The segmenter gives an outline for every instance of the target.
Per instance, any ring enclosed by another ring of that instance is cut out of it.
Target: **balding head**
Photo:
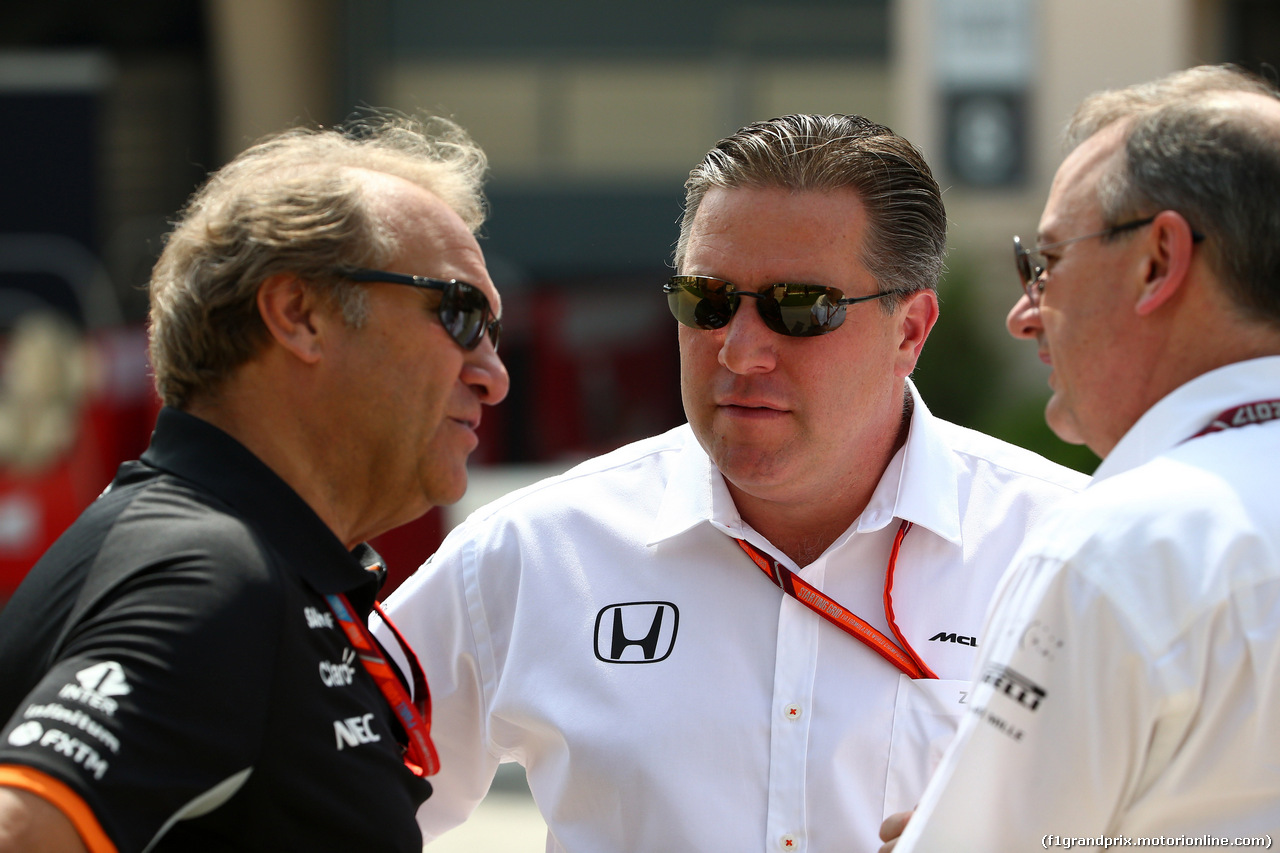
[[[1280,102],[1274,95],[1250,90],[1207,89],[1117,118],[1111,130],[1121,127],[1125,133],[1124,152],[1097,187],[1104,221],[1114,223],[1171,209],[1180,213],[1203,238],[1201,249],[1231,302],[1246,316],[1280,329],[1280,207],[1274,203],[1280,195]]]
[[[1123,88],[1098,92],[1085,99],[1074,112],[1064,132],[1064,146],[1068,152],[1106,126],[1120,120],[1133,118],[1141,113],[1214,92],[1235,92],[1256,94],[1269,99],[1280,97],[1275,87],[1264,79],[1231,65],[1205,65],[1179,71],[1153,81]]]

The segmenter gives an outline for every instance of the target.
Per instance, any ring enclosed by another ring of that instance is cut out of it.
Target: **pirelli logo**
[[[1034,712],[1047,696],[1047,691],[1029,679],[1008,667],[1001,664],[991,663],[986,667],[982,679],[984,683],[991,684],[996,691],[1004,694],[1029,710]]]
[[[602,609],[598,614],[595,627],[595,656],[605,663],[630,664],[656,663],[666,659],[673,649],[678,629],[679,610],[672,602],[646,601],[612,604]]]

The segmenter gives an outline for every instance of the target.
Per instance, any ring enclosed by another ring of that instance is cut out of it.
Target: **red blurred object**
[[[0,467],[0,604],[8,598],[34,563],[53,542],[106,487],[121,462],[138,456],[146,447],[159,405],[146,373],[145,332],[141,327],[124,327],[93,333],[84,339],[90,375],[81,399],[69,410],[68,436],[63,446],[40,463],[24,463],[8,457]]]
[[[101,491],[105,484],[102,480],[103,456],[99,439],[85,416],[78,438],[69,451],[51,466],[32,471],[0,470],[0,599],[8,599],[29,569],[57,537]]]
[[[96,255],[74,238],[57,232],[0,233],[0,604],[7,600],[31,566],[63,531],[108,484],[120,462],[137,456],[146,447],[158,407],[148,371],[145,328],[125,322],[117,293]]]

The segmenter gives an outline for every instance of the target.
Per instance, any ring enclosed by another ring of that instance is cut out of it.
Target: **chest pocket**
[[[896,699],[886,783],[883,817],[914,808],[970,706],[968,702],[972,683],[968,680],[914,679],[901,674]]]

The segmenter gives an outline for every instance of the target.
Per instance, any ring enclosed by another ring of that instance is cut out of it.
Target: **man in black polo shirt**
[[[396,120],[366,123],[357,133],[293,131],[258,144],[218,172],[189,202],[154,271],[151,284],[151,357],[163,402],[151,445],[40,559],[0,619],[0,850],[352,850],[421,851],[414,810],[429,795],[434,762],[420,682],[415,695],[381,665],[382,653],[363,628],[383,576],[364,540],[462,496],[482,408],[505,397],[509,379],[496,354],[500,303],[473,234],[483,220],[484,155],[458,127]]]

